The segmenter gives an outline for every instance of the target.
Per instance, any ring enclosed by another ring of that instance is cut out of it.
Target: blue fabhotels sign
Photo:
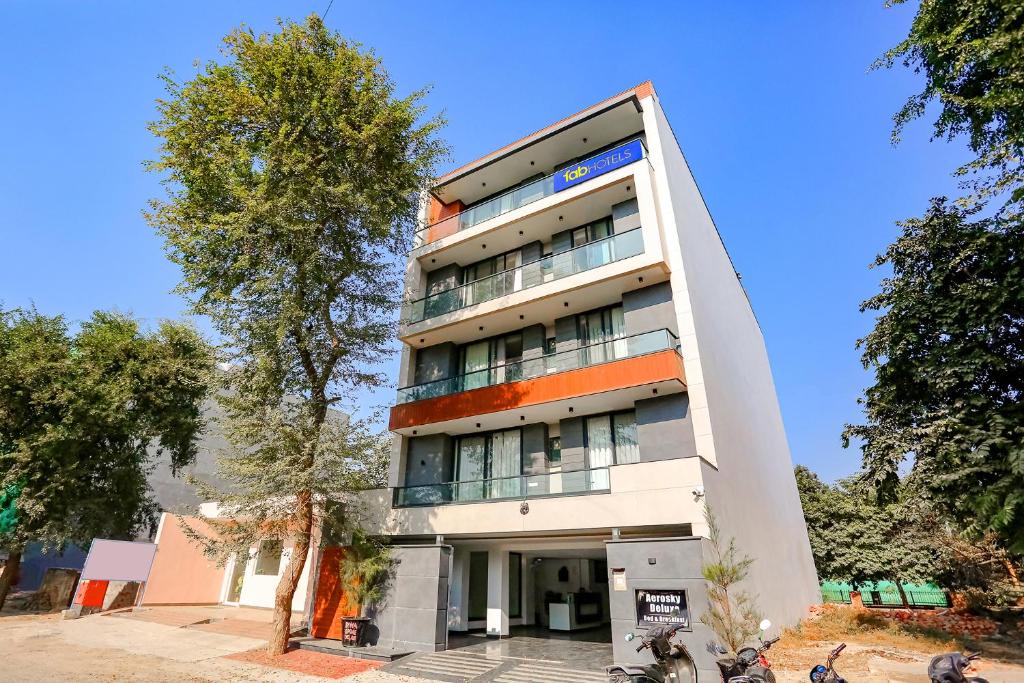
[[[558,192],[615,169],[641,159],[643,155],[642,142],[638,139],[625,144],[560,170],[554,174],[554,191]]]

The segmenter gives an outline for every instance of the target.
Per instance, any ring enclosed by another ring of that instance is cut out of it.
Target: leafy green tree
[[[699,619],[710,628],[729,651],[734,654],[758,633],[761,615],[754,595],[740,587],[747,576],[754,559],[740,553],[733,538],[724,539],[716,518],[710,506],[705,505],[705,517],[709,530],[708,537],[715,557],[702,565],[702,574],[708,585],[709,608]]]
[[[195,440],[203,426],[199,407],[207,392],[213,353],[194,329],[179,323],[165,322],[154,332],[143,332],[137,322],[123,315],[97,312],[72,335],[63,317],[47,317],[33,310],[0,311],[0,489],[3,493],[4,522],[0,531],[0,545],[9,550],[9,560],[0,579],[0,606],[4,601],[26,544],[34,540],[50,550],[70,543],[85,546],[95,537],[130,539],[155,521],[155,507],[145,478],[153,456],[169,456],[173,472],[190,463],[196,455]]]
[[[811,470],[797,465],[795,474],[815,563],[820,579],[848,582],[856,586],[883,581],[896,582],[904,606],[909,604],[901,583],[930,581],[934,578],[937,564],[937,551],[933,540],[921,524],[919,498],[909,489],[901,489],[897,501],[879,506],[872,487],[857,477],[841,480],[835,487],[824,484]]]
[[[293,539],[293,550],[275,597],[274,633],[267,650],[274,655],[286,650],[292,598],[304,565],[320,504],[364,483],[368,466],[384,446],[381,438],[373,438],[365,421],[330,421],[331,410],[387,382],[374,366],[389,353],[401,291],[402,256],[415,228],[419,201],[445,148],[436,135],[443,121],[425,117],[421,90],[400,98],[378,57],[328,30],[314,14],[303,23],[282,22],[278,33],[256,35],[243,27],[225,38],[224,61],[208,63],[195,78],[181,85],[167,75],[168,97],[158,102],[160,116],[150,129],[161,141],[160,155],[150,168],[163,174],[168,200],[152,202],[147,218],[165,239],[170,258],[184,270],[179,291],[189,298],[195,313],[208,316],[230,349],[230,390],[223,399],[233,457],[224,460],[231,487],[220,496],[225,511],[237,518],[227,539],[207,539],[207,549],[220,557],[267,533]]]
[[[1019,207],[1024,198],[1024,5],[1018,0],[925,0],[920,3],[908,37],[886,53],[877,65],[890,67],[898,61],[925,76],[923,91],[909,99],[895,117],[894,139],[898,139],[907,124],[927,114],[929,104],[938,104],[938,116],[934,123],[934,138],[953,138],[965,134],[976,158],[958,170],[958,175],[976,177],[966,184],[975,190],[977,199],[1008,192],[1008,202]],[[902,4],[907,0],[889,0],[890,5]]]
[[[902,234],[874,264],[892,268],[892,275],[882,281],[881,292],[863,303],[861,309],[881,312],[872,331],[859,342],[865,367],[874,369],[874,382],[862,400],[867,418],[865,425],[847,425],[843,437],[846,445],[859,440],[866,476],[876,484],[885,499],[890,499],[899,485],[898,467],[905,458],[912,457],[914,477],[937,505],[969,531],[979,534],[987,530],[997,531],[1012,551],[1024,550],[1024,330],[1024,225],[1020,218],[974,218],[975,210],[960,209],[936,198],[925,216],[901,222]]]

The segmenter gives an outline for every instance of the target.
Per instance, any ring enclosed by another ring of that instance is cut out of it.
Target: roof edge
[[[452,170],[438,178],[432,186],[437,188],[452,180],[515,150],[525,147],[537,139],[547,135],[560,128],[564,127],[574,120],[600,109],[621,101],[625,101],[631,98],[642,99],[655,93],[652,81],[648,80],[641,83],[572,114],[512,142],[477,159]]]

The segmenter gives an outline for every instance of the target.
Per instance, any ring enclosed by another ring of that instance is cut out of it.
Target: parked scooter
[[[966,655],[959,653],[951,653],[937,656],[932,659],[928,668],[928,674],[932,683],[988,683],[985,679],[978,677],[969,677],[965,675],[966,670],[971,667],[974,661],[980,657],[980,653],[971,653]]]
[[[846,644],[842,643],[831,652],[828,657],[825,665],[817,664],[810,672],[809,677],[812,683],[846,683],[845,679],[838,675],[833,666],[840,653],[846,648]]]
[[[644,636],[637,652],[650,648],[655,660],[654,665],[614,665],[606,668],[609,683],[697,683],[696,667],[690,654],[682,643],[672,642],[672,638],[688,624],[676,623],[657,626],[649,630]],[[632,642],[637,636],[631,632],[625,636],[627,642]]]
[[[759,638],[760,644],[759,648],[747,647],[743,648],[738,651],[735,658],[720,658],[716,661],[722,676],[722,680],[728,683],[775,683],[775,677],[765,653],[780,637],[764,640],[764,634],[771,625],[770,621],[765,619],[760,624],[761,633]]]

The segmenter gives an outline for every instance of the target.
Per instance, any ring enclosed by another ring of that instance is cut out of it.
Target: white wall
[[[658,187],[658,198],[670,265],[698,454],[705,460],[702,467],[706,495],[727,535],[735,536],[739,547],[755,559],[749,586],[759,594],[762,611],[777,624],[790,624],[805,616],[807,606],[819,601],[817,581],[782,420],[763,337],[734,269],[673,134],[655,96],[641,101]]]
[[[273,575],[255,575],[257,551],[255,547],[250,549],[239,604],[243,606],[274,608],[274,597],[281,577],[287,566],[294,543],[290,542],[285,542],[277,573]],[[313,552],[311,547],[293,597],[292,610],[299,612],[303,611],[312,570]]]

